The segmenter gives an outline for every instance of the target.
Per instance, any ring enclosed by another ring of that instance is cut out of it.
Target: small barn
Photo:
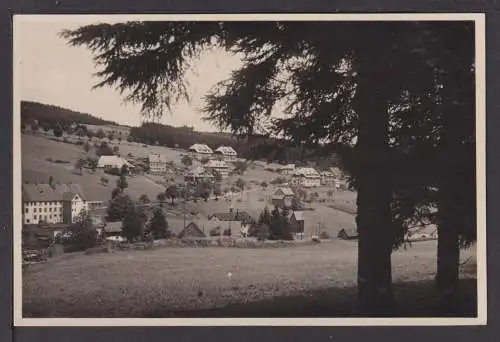
[[[272,204],[279,207],[283,208],[287,208],[292,206],[292,202],[295,194],[294,193],[292,189],[288,187],[281,187],[277,189],[276,189],[272,195],[271,200]]]
[[[305,222],[304,215],[302,211],[293,211],[290,217],[290,224],[292,233],[296,236],[301,237],[303,236],[304,232],[304,226]]]
[[[205,225],[203,224],[205,223],[200,220],[196,220],[188,223],[185,228],[181,230],[181,232],[176,236],[179,238],[199,238],[206,237],[204,230]]]

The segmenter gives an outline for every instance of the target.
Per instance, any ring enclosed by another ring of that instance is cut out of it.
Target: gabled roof
[[[75,194],[79,194],[79,195],[84,201],[85,199],[81,186],[78,184],[53,184],[52,186],[48,184],[42,184],[26,183],[22,185],[23,195],[23,202],[44,202],[55,201],[72,200]]]
[[[332,172],[328,171],[322,171],[320,174],[321,176],[326,177],[333,177],[335,176]]]
[[[303,167],[295,169],[294,174],[294,176],[302,176],[306,177],[315,178],[320,177],[319,173],[313,168],[307,167]]]
[[[107,165],[112,165],[116,166],[120,168],[125,164],[129,167],[133,167],[133,165],[124,159],[120,157],[116,156],[112,155],[114,156],[101,156],[98,161],[98,167],[103,167]]]
[[[235,156],[237,155],[237,152],[230,146],[219,146],[215,151],[220,153],[224,155],[228,155]]]
[[[213,152],[213,151],[210,147],[205,144],[194,144],[188,149],[199,153],[212,154]]]
[[[208,220],[198,219],[192,220],[194,219],[186,219],[186,228],[193,224],[202,232],[206,235],[208,235],[210,230],[215,227],[219,225],[215,222]],[[168,225],[168,229],[173,235],[178,236],[184,229],[184,218],[167,218]]]

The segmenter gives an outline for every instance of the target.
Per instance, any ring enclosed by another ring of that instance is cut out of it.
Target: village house
[[[305,223],[304,216],[302,211],[293,211],[289,219],[291,230],[294,235],[295,239],[303,239],[304,235],[305,226],[304,223]]]
[[[40,184],[26,183],[22,185],[23,195],[23,224],[38,224],[42,222],[50,224],[55,224],[64,223],[69,224],[74,222],[77,217],[83,210],[87,211],[88,207],[80,185],[76,184]]]
[[[283,166],[279,169],[279,173],[283,175],[288,176],[293,175],[293,174],[295,170],[295,164],[288,164]]]
[[[223,213],[215,213],[209,216],[209,220],[214,224],[220,224],[220,228],[224,231],[230,231],[230,236],[243,236],[248,230],[250,226],[254,221],[253,217],[246,211],[241,211],[237,210]]]
[[[209,172],[206,171],[204,167],[199,166],[193,168],[187,172],[184,176],[184,178],[185,182],[192,183],[213,182],[215,178],[214,175]]]
[[[190,152],[191,157],[195,160],[201,160],[205,158],[209,158],[213,155],[213,151],[210,147],[205,144],[195,144],[190,147],[189,147],[188,151]]]
[[[319,173],[313,168],[307,167],[296,168],[292,176],[292,184],[310,188],[313,187],[319,187],[321,184],[321,177]]]
[[[165,156],[158,153],[150,153],[148,157],[149,167],[149,172],[152,174],[161,175],[166,173],[167,169],[167,160]]]
[[[335,176],[333,172],[329,171],[322,171],[321,173],[320,171],[321,181],[321,185],[328,186],[335,186],[336,177]]]
[[[103,236],[105,240],[110,241],[123,242],[127,240],[122,236],[123,227],[122,229],[122,223],[123,222],[120,221],[116,222],[107,222],[101,230]]]
[[[213,173],[220,179],[224,179],[228,177],[230,172],[230,168],[228,164],[224,161],[216,160],[209,160],[204,166],[205,170],[209,172]]]
[[[116,168],[121,169],[125,164],[130,169],[134,168],[135,167],[131,163],[124,159],[120,157],[116,156],[112,155],[114,156],[101,156],[98,161],[97,166],[97,168],[106,169],[111,169]]]
[[[276,189],[273,193],[271,197],[271,203],[275,206],[283,208],[287,208],[292,206],[292,201],[295,195],[292,189],[288,187],[281,187]]]
[[[167,217],[168,229],[172,235],[172,237],[183,238],[200,238],[208,236],[210,231],[213,227],[213,223],[208,220],[198,219],[192,219],[184,221],[184,219]]]
[[[237,160],[237,152],[230,146],[220,146],[215,150],[215,154],[219,155],[221,160],[227,161],[228,162],[232,162]]]

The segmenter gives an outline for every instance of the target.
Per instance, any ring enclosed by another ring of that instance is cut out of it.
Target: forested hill
[[[283,164],[288,163],[304,164],[309,161],[315,162],[325,167],[334,166],[339,163],[336,157],[331,158],[323,156],[319,157],[313,151],[303,150],[297,147],[291,146],[288,142],[263,136],[252,138],[251,142],[245,139],[238,139],[227,133],[217,132],[199,132],[190,127],[177,127],[156,123],[144,123],[139,127],[131,127],[129,140],[152,145],[159,145],[174,148],[181,148],[186,149],[196,143],[205,144],[214,149],[222,145],[231,146],[237,151],[239,156],[248,159],[255,159],[278,162]],[[21,119],[23,126],[38,121],[38,126],[46,130],[54,129],[58,125],[66,132],[70,132],[70,126],[74,123],[80,125],[118,125],[117,123],[99,118],[90,114],[79,112],[56,106],[27,101],[21,101]]]
[[[70,126],[73,122],[77,124],[83,124],[102,125],[111,124],[116,125],[116,123],[114,122],[102,119],[87,113],[83,113],[56,106],[29,101],[21,101],[21,118],[22,124],[28,124],[34,120],[37,120],[42,127],[45,125],[52,127],[54,122],[59,122],[64,127]]]

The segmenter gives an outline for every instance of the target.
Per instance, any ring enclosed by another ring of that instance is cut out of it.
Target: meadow
[[[209,247],[165,248],[141,251],[134,250],[88,255],[83,254],[65,255],[48,263],[30,266],[23,271],[23,316],[28,317],[254,317],[278,316],[289,317],[314,316],[355,316],[357,245],[352,241],[332,240],[321,244],[284,248],[235,248]],[[433,304],[432,300],[433,280],[436,269],[436,241],[414,243],[412,247],[393,252],[393,277],[398,315],[415,316],[432,316]],[[462,251],[463,265],[461,269],[463,297],[459,304],[463,315],[475,315],[475,249]]]

